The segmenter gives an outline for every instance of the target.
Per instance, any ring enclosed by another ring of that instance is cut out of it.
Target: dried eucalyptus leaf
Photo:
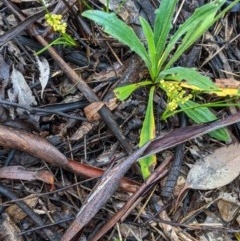
[[[50,73],[50,69],[48,61],[43,57],[41,59],[37,56],[35,56],[37,64],[39,71],[39,80],[41,84],[42,89],[41,94],[41,98],[43,98],[43,94],[44,90],[47,85],[49,79]]]
[[[221,187],[226,185],[233,181],[240,173],[240,148],[239,144],[231,144],[233,145],[226,146],[218,149],[213,153],[208,156],[202,161],[200,161],[194,164],[187,177],[187,181],[185,186],[188,188],[203,190],[213,189]]]
[[[16,102],[21,105],[26,106],[36,105],[37,103],[34,96],[33,97],[32,92],[25,79],[21,72],[15,69],[14,65],[13,68],[11,75],[12,88],[8,90],[8,96],[11,102]],[[18,107],[17,111],[20,115],[21,114],[25,111],[19,108]]]

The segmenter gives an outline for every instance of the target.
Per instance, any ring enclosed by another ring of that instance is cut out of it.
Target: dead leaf
[[[131,22],[132,23],[139,23],[138,16],[139,18],[139,11],[136,6],[134,2],[130,1],[125,1],[123,5],[122,3],[120,8],[120,2],[118,1],[112,1],[100,0],[100,2],[106,6],[108,6],[110,10],[117,11],[118,15],[127,23]]]
[[[1,29],[0,30],[0,45],[6,47],[8,51],[9,54],[13,57],[17,59],[22,65],[26,65],[25,59],[22,54],[22,53],[19,48],[18,48],[16,44],[15,44],[11,41],[9,41],[15,37],[20,33],[18,32],[14,35],[8,33],[12,30],[5,32]],[[0,17],[0,22],[2,27],[5,24],[1,22],[3,21],[2,20]],[[14,31],[19,28],[18,27],[11,29]],[[5,36],[7,40],[8,38],[8,41],[5,41]],[[24,29],[26,29],[26,26],[24,26]],[[18,21],[18,25],[19,27],[19,22]],[[2,1],[1,2],[2,4]]]
[[[240,87],[240,82],[234,79],[229,79],[230,78],[226,79],[215,79],[215,84],[220,88],[224,88],[239,89]]]
[[[199,237],[199,241],[233,241],[228,235],[226,232],[220,232],[216,229],[217,230],[210,230],[202,229],[201,231],[197,232]],[[206,210],[205,213],[207,216],[207,217],[204,222],[200,225],[202,228],[207,227],[205,228],[213,227],[217,228],[218,226],[219,228],[223,227],[223,224],[219,217],[212,212]]]
[[[100,118],[100,114],[99,116],[98,111],[106,104],[103,102],[95,102],[91,104],[84,108],[84,111],[86,116],[89,121],[95,121],[99,119]]]
[[[46,170],[42,170],[36,171],[28,170],[25,168],[21,166],[6,166],[0,168],[0,178],[15,179],[28,180],[26,181],[40,180],[51,185],[52,186],[51,190],[54,189],[54,178],[53,174]]]
[[[14,218],[14,221],[18,223],[19,222],[28,215],[18,206],[19,205],[13,204],[5,210],[8,215],[13,218]],[[35,194],[31,194],[31,195],[25,197],[24,203],[30,207],[30,208],[34,208],[36,205],[38,201],[38,196],[37,198]]]
[[[216,151],[205,158],[204,157],[204,161],[200,161],[195,163],[188,174],[186,183],[185,187],[193,189],[206,190],[218,188],[226,185],[233,181],[240,173],[240,155],[239,157],[240,150],[238,144],[231,144],[233,145],[223,147],[216,150]]]
[[[238,196],[236,193],[235,195],[232,193],[225,193],[220,196],[222,196],[217,205],[222,218],[225,222],[231,222],[236,216],[240,207],[240,203],[238,200]]]
[[[149,233],[149,231],[143,226],[144,227],[139,227],[129,224],[121,223],[119,228],[122,236],[126,238],[129,238],[129,240],[131,236],[133,239],[140,240],[144,239]]]
[[[117,104],[117,98],[112,98],[108,100],[106,104],[107,106],[110,110],[114,110],[118,105]]]
[[[137,34],[140,39],[144,38],[144,35],[139,21],[139,17],[141,16],[146,18],[145,14],[142,13],[145,11],[139,11],[138,3],[134,1],[124,1],[124,5],[122,1],[116,1],[100,0],[101,3],[114,12],[123,19],[126,24],[130,24],[133,28],[135,33]],[[148,8],[148,11],[153,12],[154,12],[153,4],[152,6],[149,1],[146,1],[144,5],[146,6],[147,4]],[[154,14],[148,14],[148,19],[153,26],[154,20]]]
[[[175,204],[175,208],[178,206],[180,199],[185,191],[188,189],[209,190],[221,187],[226,185],[233,181],[240,173],[240,167],[239,144],[231,144],[233,145],[226,146],[218,149],[213,153],[205,157],[204,160],[196,162],[192,167],[188,174],[186,182],[184,188],[180,192],[177,199]]]
[[[101,118],[98,112],[104,105],[105,103],[110,110],[114,110],[117,106],[117,98],[113,98],[106,102],[95,102],[91,104],[84,108],[84,111],[86,116],[89,121],[96,121],[100,119]]]
[[[8,90],[8,96],[11,101],[19,103],[21,105],[25,106],[29,106],[36,105],[37,103],[34,96],[33,97],[32,92],[25,79],[21,72],[15,69],[14,65],[13,68],[11,75],[12,88]],[[22,114],[26,111],[17,107],[17,112],[20,114]]]
[[[73,141],[78,141],[86,135],[92,130],[98,126],[98,123],[96,122],[91,123],[89,122],[83,122],[76,132],[70,137],[70,140]]]
[[[187,233],[182,231],[181,227],[175,227],[170,224],[172,221],[169,217],[169,216],[166,210],[161,210],[162,206],[164,205],[162,200],[161,199],[154,204],[154,205],[157,211],[159,211],[158,217],[159,215],[160,219],[168,221],[169,223],[158,222],[159,227],[160,227],[165,235],[172,241],[178,241],[182,240],[187,241],[198,241],[192,237]]]
[[[43,98],[43,94],[44,90],[47,85],[49,79],[50,73],[50,67],[48,61],[43,57],[41,57],[41,61],[38,56],[35,56],[37,65],[39,70],[39,80],[41,84],[42,89],[41,94],[41,98]]]
[[[23,241],[23,239],[21,235],[19,235],[17,234],[21,231],[17,226],[14,221],[16,220],[13,220],[4,212],[2,215],[0,226],[0,235],[1,241]]]
[[[230,79],[216,79],[215,81],[216,87],[217,85],[220,89],[220,91],[216,93],[219,96],[236,96],[238,93],[240,86],[240,82],[234,79],[228,78]]]

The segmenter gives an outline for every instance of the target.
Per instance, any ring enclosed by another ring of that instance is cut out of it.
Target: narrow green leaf
[[[227,142],[227,143],[231,140],[230,137],[230,136],[226,128],[220,128],[222,129],[218,129],[217,131],[210,132],[208,133],[211,137],[221,141]]]
[[[202,75],[193,68],[178,67],[174,67],[163,71],[160,73],[159,80],[163,79],[167,80],[168,79],[178,81],[186,81],[188,84],[193,85],[199,88],[204,91],[218,90],[217,86],[207,77]]]
[[[154,96],[155,86],[151,86],[148,103],[148,104],[146,112],[145,117],[141,131],[140,138],[139,146],[141,147],[142,146],[150,140],[154,138],[155,138],[155,122],[154,118],[153,101]],[[151,173],[151,172],[156,164],[156,155],[151,155],[151,156],[141,159],[139,162],[141,168],[141,172],[144,179],[145,180]]]
[[[154,41],[154,34],[151,27],[147,21],[144,18],[140,17],[139,19],[145,36],[146,38],[148,48],[148,52],[151,62],[151,66],[153,67],[149,70],[150,72],[151,78],[154,79],[157,77],[158,72],[156,68],[157,66],[156,55],[156,51]]]
[[[209,28],[212,24],[214,19],[215,11],[214,14],[209,14],[203,21],[198,23],[196,26],[196,28],[194,28],[187,32],[182,41],[182,42],[174,53],[173,55],[165,67],[166,69],[172,66],[182,55],[186,50],[194,44],[197,39],[201,37]]]
[[[160,4],[160,6],[156,11],[156,15],[154,25],[154,40],[156,48],[156,59],[159,61],[165,47],[169,33],[172,27],[172,23],[174,11],[176,6],[177,0],[162,0]]]
[[[151,155],[140,160],[139,163],[141,171],[141,174],[144,180],[146,180],[151,174],[154,170],[155,164],[156,166],[157,158],[156,160],[156,155],[154,154],[155,155]]]
[[[145,63],[148,69],[151,69],[151,63],[147,52],[143,44],[139,39],[135,33],[132,28],[127,25],[117,17],[115,13],[106,13],[102,11],[96,10],[88,10],[84,12],[81,15],[92,20],[103,27],[105,32],[109,34],[115,38],[129,47],[133,51],[141,57]]]
[[[232,1],[229,5],[228,3],[227,7],[224,8],[215,18],[215,22],[221,18],[232,8],[237,4],[240,2],[240,0],[236,0]]]
[[[140,82],[133,84],[131,84],[123,86],[118,87],[114,89],[114,92],[117,98],[122,101],[126,99],[136,90],[141,87],[148,86],[146,85],[150,85],[153,83],[150,81],[142,81],[144,82]]]
[[[178,58],[181,52],[183,51],[183,52],[199,38],[216,20],[215,18],[214,18],[217,12],[226,0],[216,0],[199,8],[195,10],[195,11],[192,16],[187,19],[178,29],[171,39],[166,48],[161,59],[160,60],[158,64],[159,68],[161,68],[163,64],[164,64],[170,53],[174,48],[175,44],[185,35],[188,33],[187,37],[186,38],[182,43],[184,47],[182,47],[178,50],[176,51],[174,59],[169,61],[165,67],[163,68],[165,69],[169,68]]]
[[[155,88],[155,86],[152,86],[150,90],[148,104],[143,125],[140,136],[140,140],[139,145],[140,147],[144,145],[147,142],[155,137],[155,124],[154,117],[153,104],[153,100]]]
[[[179,104],[179,105],[187,115],[190,118],[196,123],[204,123],[213,121],[217,119],[217,117],[206,107],[201,107],[201,105],[190,100],[183,104]],[[226,129],[224,128],[217,130],[209,133],[210,136],[221,141],[223,141],[228,142],[230,139],[229,135]]]

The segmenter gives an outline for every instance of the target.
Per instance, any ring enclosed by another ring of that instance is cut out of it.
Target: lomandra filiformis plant
[[[103,11],[95,10],[91,10],[85,11],[82,15],[94,21],[103,27],[104,31],[129,47],[133,51],[140,56],[148,69],[150,77],[148,80],[144,80],[138,83],[126,85],[115,89],[115,94],[120,100],[124,100],[130,96],[135,90],[141,87],[149,86],[149,98],[145,117],[141,131],[139,146],[143,145],[148,141],[155,137],[155,123],[153,103],[154,93],[157,87],[165,91],[168,102],[167,108],[161,117],[163,120],[180,110],[185,112],[187,116],[197,123],[202,123],[212,121],[217,119],[215,115],[206,107],[192,101],[192,94],[188,94],[185,88],[207,93],[224,94],[208,77],[202,75],[193,68],[173,67],[176,62],[189,47],[191,47],[196,41],[202,35],[239,0],[235,0],[229,7],[221,11],[223,5],[226,0],[216,0],[197,9],[183,24],[179,26],[175,33],[171,37],[170,34],[174,14],[178,0],[162,0],[160,6],[156,11],[155,19],[153,29],[150,25],[143,17],[139,18],[146,41],[146,45],[139,39],[133,30],[117,17],[115,13],[107,13]],[[155,165],[156,161],[156,155],[151,156],[140,160],[140,164],[143,178],[146,179]],[[211,136],[220,140],[227,141],[229,137],[225,128],[217,131],[210,133]]]

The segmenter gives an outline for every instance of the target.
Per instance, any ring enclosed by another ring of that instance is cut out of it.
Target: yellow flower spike
[[[161,80],[160,83],[160,87],[165,90],[166,94],[168,97],[168,104],[166,109],[165,112],[171,112],[175,111],[178,107],[179,104],[183,104],[187,101],[192,98],[192,95],[190,94],[186,95],[186,91],[182,88],[181,83]]]
[[[62,34],[66,33],[66,29],[67,25],[66,23],[62,23],[61,21],[62,19],[62,15],[53,14],[47,13],[46,15],[45,13],[45,17],[47,24],[48,22],[48,25],[52,27],[55,32],[58,32]]]
[[[54,45],[58,45],[60,44],[66,46],[76,46],[76,42],[75,41],[71,36],[66,33],[67,23],[64,23],[62,20],[63,16],[59,14],[53,14],[49,12],[46,6],[46,4],[44,0],[41,0],[42,4],[46,11],[45,18],[47,24],[51,27],[53,31],[58,32],[60,36],[53,41],[37,52],[34,54],[38,55],[45,51],[50,47]]]

